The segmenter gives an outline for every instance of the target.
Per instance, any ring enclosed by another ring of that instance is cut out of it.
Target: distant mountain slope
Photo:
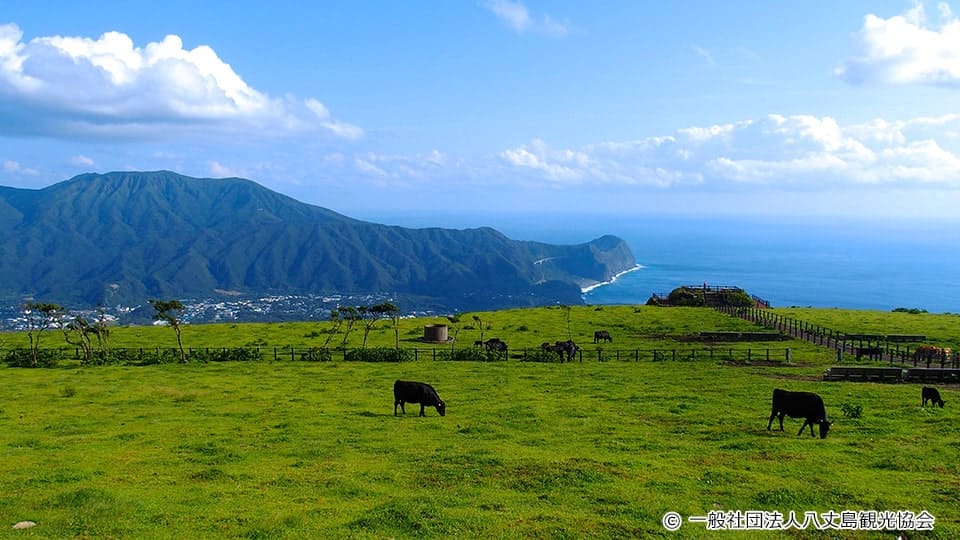
[[[223,290],[248,294],[364,293],[383,292],[428,298],[435,304],[480,308],[580,302],[580,287],[605,280],[635,264],[629,248],[621,239],[607,235],[586,244],[567,246],[512,240],[490,228],[455,230],[435,228],[413,229],[362,222],[321,207],[305,204],[243,179],[198,179],[163,171],[85,174],[38,191],[0,187],[0,295],[29,297],[68,304],[141,304],[148,298],[209,298]]]

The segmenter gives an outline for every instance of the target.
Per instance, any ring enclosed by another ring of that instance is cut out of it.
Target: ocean
[[[594,289],[583,295],[589,304],[643,304],[654,293],[667,293],[680,285],[734,285],[771,302],[772,306],[831,307],[888,311],[897,308],[919,308],[934,313],[960,313],[960,222],[940,221],[828,219],[720,218],[664,218],[568,214],[531,216],[396,216],[391,223],[406,226],[445,226],[461,228],[488,225],[515,239],[571,244],[584,242],[603,234],[613,234],[626,240],[641,268],[623,275],[614,282]]]

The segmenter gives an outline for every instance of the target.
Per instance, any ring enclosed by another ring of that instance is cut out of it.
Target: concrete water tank
[[[444,324],[429,324],[424,326],[424,333],[423,340],[431,342],[444,342],[448,341],[448,327]]]

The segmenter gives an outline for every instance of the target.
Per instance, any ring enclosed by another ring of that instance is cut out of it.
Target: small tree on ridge
[[[149,302],[154,308],[156,312],[153,318],[156,321],[163,321],[170,325],[174,330],[176,334],[180,355],[180,363],[186,363],[186,357],[183,347],[180,324],[184,308],[181,302],[177,300],[149,300]]]

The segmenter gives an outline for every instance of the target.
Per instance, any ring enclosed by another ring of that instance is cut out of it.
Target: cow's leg
[[[813,431],[813,427],[809,420],[805,420],[798,433],[798,436],[803,434],[803,433],[809,422],[811,429],[811,434]]]
[[[425,407],[423,403],[421,403],[420,406],[420,412],[419,416],[421,417],[425,417]]]
[[[767,430],[770,430],[771,428],[772,423],[777,414],[776,410],[773,410],[769,418]]]
[[[399,400],[395,400],[394,410],[394,414],[396,417],[397,413],[397,407],[400,402]]]

